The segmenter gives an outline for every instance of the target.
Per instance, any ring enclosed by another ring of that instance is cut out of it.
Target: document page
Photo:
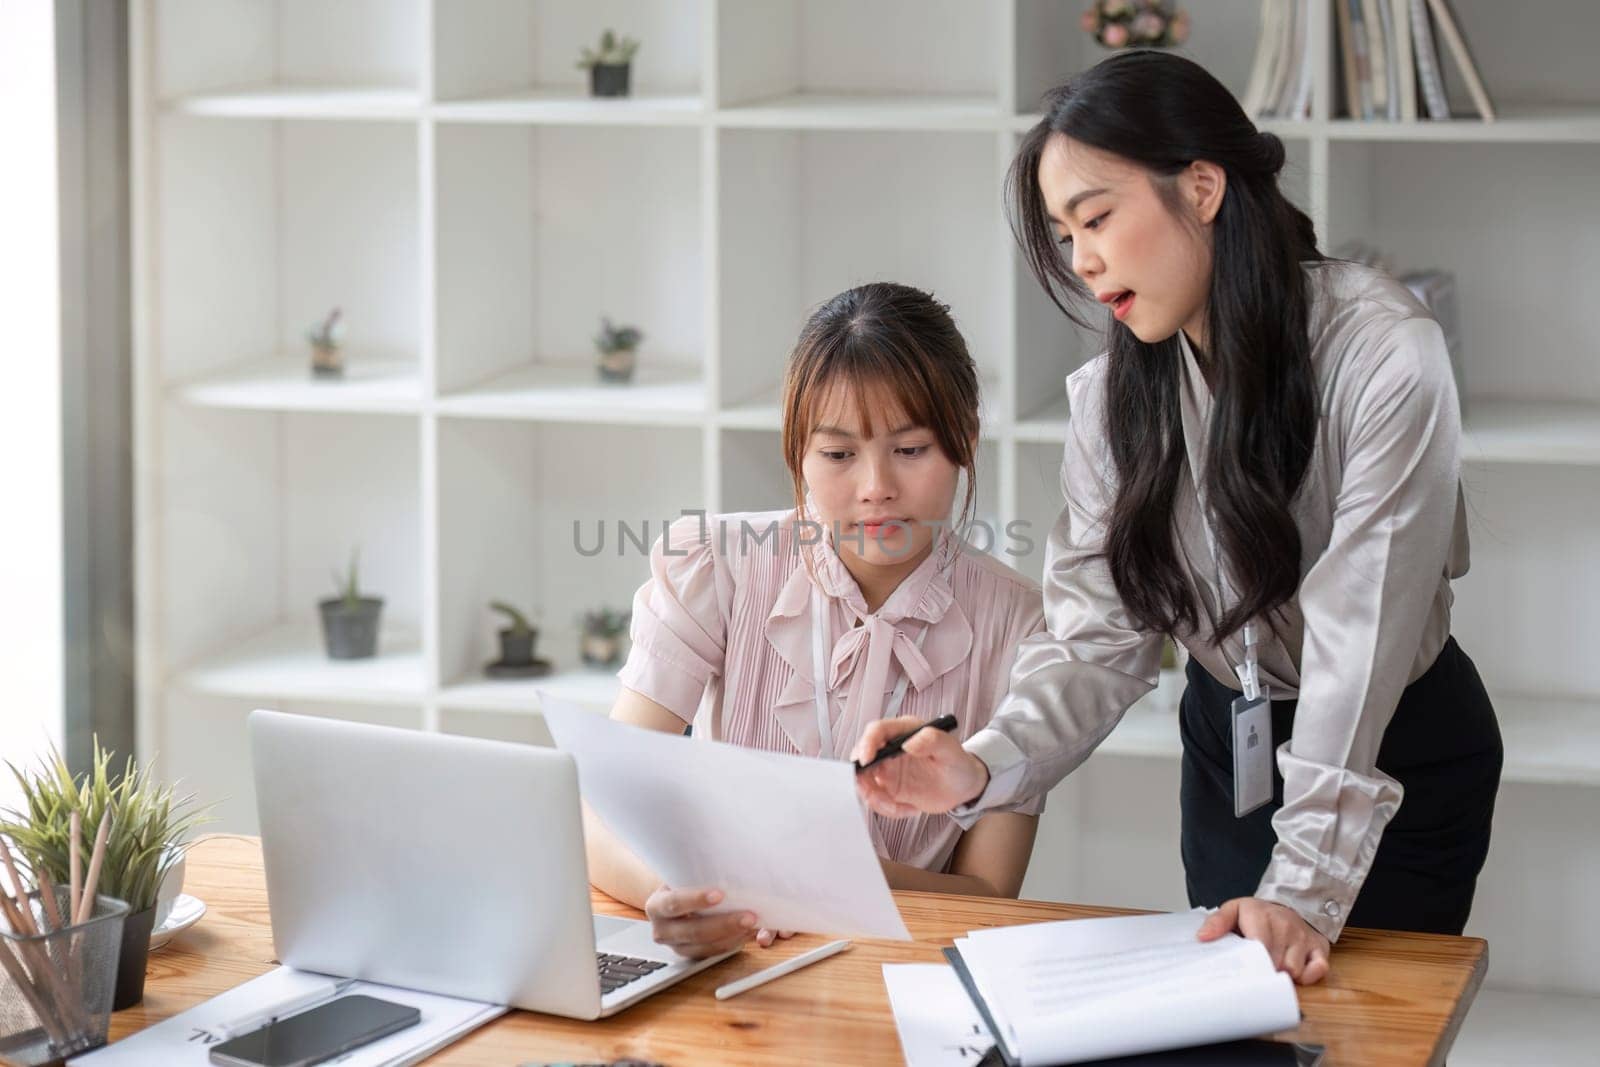
[[[909,940],[869,836],[865,813],[855,793],[853,769],[849,762],[812,759],[666,734],[620,723],[544,695],[542,711],[558,747],[576,757],[581,796],[600,819],[670,886],[722,888],[727,897],[715,911],[751,910],[765,927],[824,934]]]
[[[1070,921],[979,930],[956,942],[997,1023],[1024,1064],[1075,1062],[1255,1036],[1298,1026],[1299,1010],[1292,980],[1275,970],[1261,944],[1232,935],[1204,944],[1194,939],[1206,913],[1197,912]]]
[[[974,1067],[994,1045],[994,1040],[952,969],[945,964],[883,964],[882,972],[907,1067]]]

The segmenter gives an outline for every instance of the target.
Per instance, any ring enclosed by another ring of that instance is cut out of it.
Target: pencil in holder
[[[69,890],[55,889],[52,909],[37,891],[20,903],[8,894],[0,908],[0,1032],[0,1062],[27,1067],[64,1059],[106,1044],[123,924],[130,907],[124,901],[97,894],[93,911],[84,922],[65,926],[59,921],[69,913]],[[26,934],[10,920],[23,914],[29,918],[36,933]]]

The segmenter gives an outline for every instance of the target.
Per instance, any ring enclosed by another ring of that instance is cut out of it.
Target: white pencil
[[[725,1000],[834,955],[849,947],[850,940],[837,940],[721,987],[715,991],[715,999]]]

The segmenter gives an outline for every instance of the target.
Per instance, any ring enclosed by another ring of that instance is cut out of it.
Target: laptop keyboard
[[[597,964],[602,996],[607,995],[643,977],[667,966],[664,962],[597,952]]]

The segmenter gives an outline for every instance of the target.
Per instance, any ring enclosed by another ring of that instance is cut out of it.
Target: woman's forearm
[[[616,900],[641,909],[652,892],[661,885],[661,879],[628,849],[585,804],[583,811],[587,860],[591,884]]]
[[[890,887],[895,889],[979,896],[1005,896],[1000,890],[985,879],[973,875],[933,872],[909,865],[881,859],[881,863]]]

